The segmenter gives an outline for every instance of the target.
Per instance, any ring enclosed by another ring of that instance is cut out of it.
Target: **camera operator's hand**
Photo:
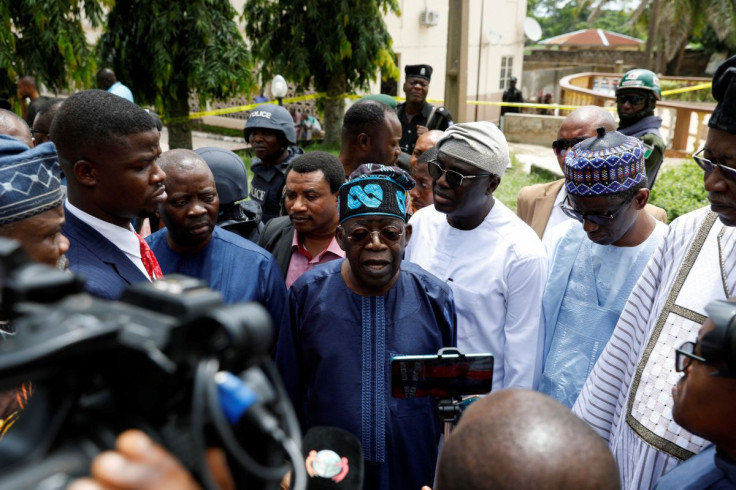
[[[92,478],[79,479],[67,488],[71,490],[127,489],[134,490],[192,490],[201,488],[191,475],[173,455],[150,439],[145,433],[137,430],[128,430],[117,438],[115,451],[106,451],[97,456],[92,463],[91,470]],[[219,449],[209,449],[207,455],[207,460],[211,471],[219,487],[224,490],[229,490],[235,487],[226,464],[224,454]]]

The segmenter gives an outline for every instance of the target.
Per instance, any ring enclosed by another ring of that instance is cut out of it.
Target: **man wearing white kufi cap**
[[[411,219],[414,233],[406,249],[406,259],[416,263],[449,284],[453,290],[458,318],[458,346],[462,352],[490,352],[495,356],[493,390],[511,387],[535,388],[541,374],[544,333],[540,327],[541,301],[547,270],[546,256],[541,242],[533,230],[524,223],[493,195],[510,160],[507,142],[498,128],[487,121],[454,125],[447,130],[436,146],[438,153],[436,159],[428,163],[428,169],[433,181],[434,205],[419,210]]]

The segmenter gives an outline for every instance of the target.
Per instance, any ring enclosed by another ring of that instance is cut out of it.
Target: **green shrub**
[[[523,169],[516,159],[515,155],[511,154],[512,167],[506,169],[499,186],[493,195],[514,212],[516,212],[516,206],[518,193],[521,188],[527,186],[540,183],[544,183],[556,180],[560,178],[552,173],[532,166],[532,170],[528,175]]]
[[[713,104],[715,101],[712,96],[711,88],[703,88],[705,89],[694,90],[677,94],[667,95],[663,98],[668,101],[708,102]],[[671,81],[661,81],[661,88],[662,92],[675,89],[681,88],[684,86],[679,83]]]
[[[704,206],[708,205],[707,194],[703,185],[703,171],[693,162],[689,160],[683,162],[675,167],[664,170],[660,172],[650,196],[649,202],[666,210],[670,222],[679,216]]]

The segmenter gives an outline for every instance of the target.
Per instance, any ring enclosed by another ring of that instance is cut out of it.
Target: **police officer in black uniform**
[[[426,131],[436,129],[444,131],[453,124],[452,117],[449,111],[443,106],[436,107],[426,102],[427,95],[433,69],[429,65],[422,64],[418,65],[409,65],[405,67],[406,80],[403,87],[406,101],[398,105],[397,112],[402,128],[402,136],[400,143],[402,152],[411,155],[418,137]]]
[[[512,76],[509,80],[509,86],[504,92],[502,96],[502,102],[523,103],[523,97],[521,92],[516,86],[517,82],[517,78]],[[502,106],[501,109],[501,117],[506,113],[520,113],[520,108],[516,107]]]
[[[263,213],[262,218],[263,223],[280,215],[280,205],[285,179],[285,172],[290,162],[304,151],[296,145],[296,134],[292,117],[286,109],[280,106],[272,104],[263,104],[254,109],[247,120],[244,132],[245,139],[251,146],[252,151],[255,156],[251,161],[251,169],[253,176],[251,184],[250,199],[260,204]]]

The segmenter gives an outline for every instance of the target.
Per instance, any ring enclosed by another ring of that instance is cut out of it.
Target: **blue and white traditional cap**
[[[397,167],[370,163],[359,166],[350,176],[350,180],[341,186],[338,193],[338,206],[340,223],[357,216],[378,215],[397,217],[406,223],[407,201],[407,192],[414,187],[415,182],[409,173]]]
[[[25,219],[58,206],[62,203],[61,181],[61,171],[55,146],[52,142],[44,143],[34,148],[30,149],[17,139],[6,135],[0,135],[0,224],[6,224]]]
[[[597,136],[585,140],[577,144],[567,154],[565,160],[564,171],[566,183],[566,189],[569,194],[581,196],[595,196],[615,194],[625,191],[639,184],[646,178],[645,161],[645,151],[642,143],[639,139],[627,136],[615,131],[606,133],[603,127],[597,129]]]

